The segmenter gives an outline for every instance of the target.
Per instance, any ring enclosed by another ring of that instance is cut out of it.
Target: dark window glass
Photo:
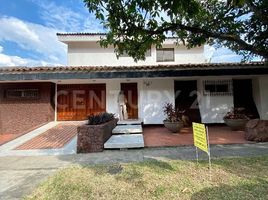
[[[228,92],[228,84],[218,84],[220,85],[216,85],[216,91],[219,92]]]

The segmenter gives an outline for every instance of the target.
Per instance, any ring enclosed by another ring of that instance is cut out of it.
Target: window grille
[[[203,94],[206,96],[229,96],[233,95],[232,82],[232,80],[207,80],[203,81]]]
[[[37,89],[8,89],[7,91],[6,89],[5,97],[9,99],[35,99],[39,98],[39,90]]]

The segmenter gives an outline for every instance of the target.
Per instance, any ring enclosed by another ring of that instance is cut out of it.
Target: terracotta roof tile
[[[0,73],[4,74],[13,73],[32,73],[55,72],[68,72],[72,71],[82,72],[80,71],[89,72],[108,72],[119,71],[117,72],[124,71],[153,71],[176,70],[198,70],[202,69],[207,70],[226,69],[237,68],[264,68],[268,67],[268,65],[263,62],[252,62],[250,63],[213,63],[193,64],[189,64],[155,65],[148,65],[126,66],[68,66],[46,67],[0,67]]]
[[[57,33],[58,36],[95,36],[102,35],[106,35],[106,33],[91,33],[83,32],[85,33],[81,32],[82,33],[77,32],[73,32],[71,33]]]

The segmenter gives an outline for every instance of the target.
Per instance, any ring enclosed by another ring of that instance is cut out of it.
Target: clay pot
[[[180,131],[183,127],[183,122],[173,122],[165,121],[163,122],[165,127],[169,130],[174,133],[179,133]]]

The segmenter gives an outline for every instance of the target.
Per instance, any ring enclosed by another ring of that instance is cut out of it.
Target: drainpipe
[[[57,99],[57,83],[55,83],[55,95],[54,97],[55,107],[54,120],[56,123],[57,119],[57,106],[58,108],[57,104],[58,106]]]

